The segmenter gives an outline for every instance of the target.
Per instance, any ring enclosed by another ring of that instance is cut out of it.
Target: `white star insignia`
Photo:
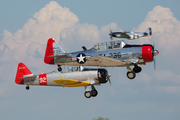
[[[78,56],[77,58],[79,59],[79,63],[82,62],[84,62],[85,55],[84,58],[81,53],[79,58]]]

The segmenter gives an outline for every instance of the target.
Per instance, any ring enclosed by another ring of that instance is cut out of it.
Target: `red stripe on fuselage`
[[[47,74],[40,74],[39,77],[39,85],[47,85]]]

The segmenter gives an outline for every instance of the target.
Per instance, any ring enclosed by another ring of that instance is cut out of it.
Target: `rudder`
[[[49,38],[51,39],[48,39],[46,49],[44,58],[44,62],[47,64],[54,64],[54,56],[57,55],[64,53],[66,52],[58,45],[58,44],[53,38]]]
[[[32,72],[27,68],[25,64],[21,62],[21,63],[18,64],[16,76],[15,81],[16,84],[24,84],[23,77],[25,75],[32,75]]]
[[[148,35],[149,36],[153,35],[152,34],[152,32],[151,28],[148,28],[146,31],[146,32]]]

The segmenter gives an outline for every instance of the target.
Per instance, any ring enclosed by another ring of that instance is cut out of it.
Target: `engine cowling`
[[[142,48],[142,56],[145,63],[151,62],[155,59],[153,59],[153,55],[154,47],[151,45],[143,45]]]
[[[99,83],[105,83],[109,80],[107,78],[108,74],[108,71],[105,69],[98,69],[98,79]]]

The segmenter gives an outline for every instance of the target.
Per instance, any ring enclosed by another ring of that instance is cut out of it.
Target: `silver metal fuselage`
[[[144,62],[142,58],[142,46],[134,46],[136,47],[119,48],[115,48],[107,50],[96,50],[93,48],[90,49],[85,51],[81,51],[69,53],[65,53],[68,54],[70,54],[70,57],[64,58],[56,58],[55,56],[54,61],[55,64],[64,65],[78,65],[76,66],[82,65],[76,62],[78,61],[72,61],[72,58],[76,58],[78,54],[82,53],[90,57],[86,59],[88,60],[81,66],[94,66],[111,67],[121,67],[125,66],[134,65],[131,63],[135,62],[138,64],[144,64]],[[111,59],[114,60],[116,61],[111,61]],[[110,58],[109,60],[105,58]]]
[[[98,76],[98,72],[96,71],[75,71],[77,72],[72,72],[66,73],[56,72],[48,73],[32,76],[24,76],[24,84],[27,85],[38,85],[55,86],[61,86],[52,80],[55,80],[62,78],[67,79],[72,79],[80,81],[87,81],[91,83],[91,82],[94,83]],[[43,82],[46,82],[46,84],[43,84]]]

